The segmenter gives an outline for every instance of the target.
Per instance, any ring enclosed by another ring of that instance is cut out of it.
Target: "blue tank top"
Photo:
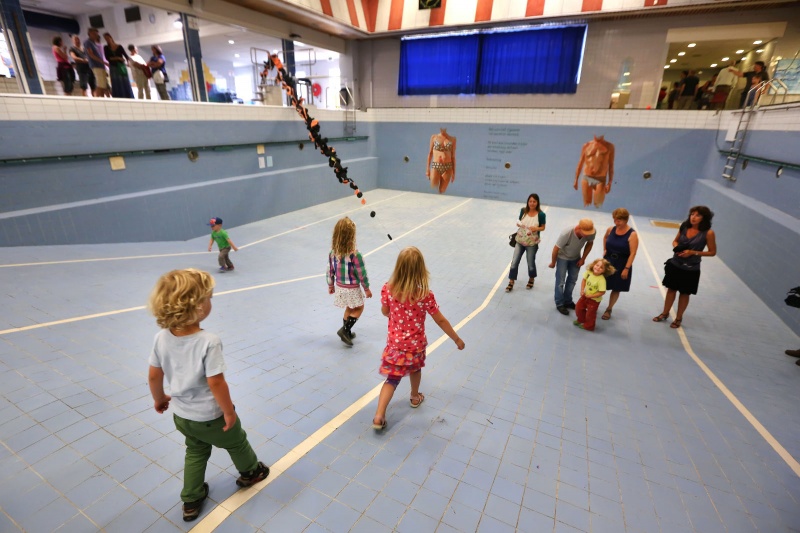
[[[707,242],[707,231],[700,231],[693,238],[688,238],[685,231],[680,233],[678,240],[678,245],[690,250],[701,251],[705,249]],[[697,255],[693,255],[688,257],[679,257],[676,252],[671,260],[675,266],[683,270],[690,270],[695,271],[700,270],[701,256]]]

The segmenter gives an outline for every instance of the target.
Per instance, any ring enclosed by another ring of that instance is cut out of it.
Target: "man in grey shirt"
[[[558,311],[564,315],[569,315],[569,309],[575,309],[575,304],[572,297],[573,290],[578,278],[580,268],[584,263],[592,248],[595,235],[595,230],[591,219],[581,219],[577,226],[568,228],[561,232],[553,249],[550,268],[556,268],[555,303]]]

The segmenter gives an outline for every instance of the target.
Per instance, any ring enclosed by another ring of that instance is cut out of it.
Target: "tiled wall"
[[[691,205],[709,205],[715,213],[713,225],[715,231],[719,257],[795,332],[800,335],[800,309],[785,306],[784,299],[789,289],[800,284],[800,220],[753,198],[711,180],[698,180],[694,186],[691,197]],[[796,172],[793,178],[795,189],[800,185]],[[737,298],[733,296],[730,305],[735,307]]]
[[[232,227],[354,194],[350,187],[338,183],[326,159],[307,142],[300,151],[299,142],[308,139],[306,130],[294,111],[278,108],[226,105],[168,103],[37,97],[1,97],[0,102],[0,160],[18,160],[0,164],[0,246],[181,240],[205,234],[208,217],[219,214]],[[310,111],[321,122],[321,133],[330,139],[355,182],[366,191],[377,187],[377,161],[367,140],[333,141],[343,135],[342,113]],[[143,151],[125,157],[125,170],[112,171],[107,157],[88,158],[75,156],[112,153],[119,151]],[[184,152],[156,153],[152,150],[197,147],[199,160],[191,163]],[[372,123],[361,123],[357,135],[371,137]],[[43,162],[20,162],[19,158],[61,157]],[[257,154],[257,143],[266,143],[264,155]],[[220,145],[244,145],[222,150],[211,149]],[[260,168],[259,158],[263,156],[265,168]]]
[[[625,20],[591,20],[589,24],[581,78],[576,95],[517,95],[409,96],[402,97],[397,95],[400,52],[399,37],[363,41],[359,74],[360,84],[359,89],[360,101],[367,107],[413,108],[444,107],[473,108],[608,108],[619,78],[620,68],[625,59],[633,60],[630,102],[635,109],[655,104],[668,48],[667,33],[672,28],[694,27],[788,21],[785,35],[776,43],[775,54],[791,58],[800,47],[800,8],[795,5],[784,8],[740,11],[701,15],[660,17],[656,16]],[[536,68],[536,65],[508,65],[508,68]],[[424,69],[427,65],[421,64],[419,68]]]

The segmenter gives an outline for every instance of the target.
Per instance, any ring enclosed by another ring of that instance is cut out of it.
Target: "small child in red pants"
[[[583,276],[580,294],[580,298],[576,305],[576,313],[577,319],[572,323],[580,328],[589,331],[593,331],[595,326],[597,311],[602,298],[606,291],[606,277],[613,275],[616,270],[607,260],[600,258],[589,264]]]

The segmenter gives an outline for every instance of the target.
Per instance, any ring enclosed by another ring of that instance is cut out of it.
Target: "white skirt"
[[[356,288],[344,288],[337,285],[335,288],[334,303],[336,307],[354,309],[364,305],[364,298],[360,287]]]

